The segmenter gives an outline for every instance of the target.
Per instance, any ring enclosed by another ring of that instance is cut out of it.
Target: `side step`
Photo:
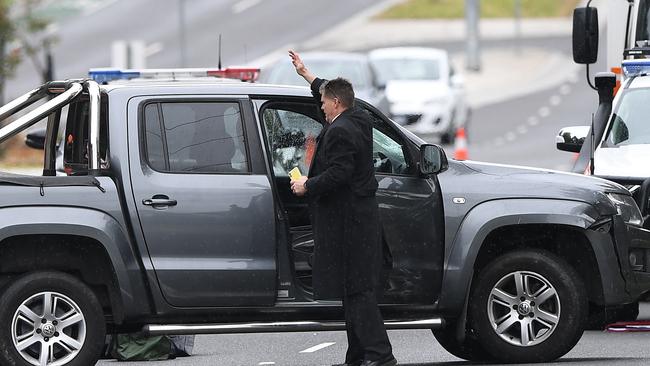
[[[264,333],[287,332],[335,331],[345,330],[345,323],[340,321],[328,322],[304,321],[298,321],[294,322],[274,322],[240,323],[204,324],[187,324],[159,325],[155,324],[145,325],[142,330],[146,335],[177,335],[200,334],[222,334],[245,333]],[[444,327],[444,320],[441,318],[431,318],[427,319],[398,321],[385,321],[386,329],[438,329]]]

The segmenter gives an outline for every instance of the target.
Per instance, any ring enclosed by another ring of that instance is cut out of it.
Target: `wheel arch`
[[[136,255],[126,234],[117,220],[103,212],[90,209],[63,207],[17,207],[0,209],[0,260],[3,264],[0,268],[0,276],[6,281],[14,276],[37,270],[54,270],[73,274],[81,277],[83,281],[94,287],[105,286],[108,303],[113,322],[120,325],[131,309],[135,309],[134,298],[146,298]]]
[[[460,316],[470,290],[476,268],[489,262],[490,256],[486,259],[480,258],[478,254],[503,254],[508,247],[501,247],[497,239],[505,235],[516,236],[519,231],[533,230],[538,236],[546,230],[561,229],[563,233],[571,233],[578,236],[595,223],[599,216],[594,207],[586,203],[566,200],[536,199],[506,199],[486,202],[475,207],[466,215],[457,232],[453,243],[447,246],[443,278],[443,285],[439,306],[442,311],[451,315]],[[582,243],[588,242],[587,248],[591,249],[593,244],[583,235]],[[515,245],[508,249],[523,247]],[[537,244],[532,247],[538,247],[543,245]]]

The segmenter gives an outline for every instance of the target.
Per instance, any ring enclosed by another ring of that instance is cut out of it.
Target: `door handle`
[[[162,206],[173,206],[177,205],[177,201],[173,199],[169,199],[168,197],[164,196],[159,196],[157,195],[149,199],[143,199],[142,203],[147,206],[159,207]]]

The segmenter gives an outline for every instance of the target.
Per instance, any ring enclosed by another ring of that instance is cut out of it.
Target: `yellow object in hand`
[[[302,175],[298,167],[294,167],[290,172],[289,170],[289,176],[291,180],[297,180],[301,178],[302,176]]]

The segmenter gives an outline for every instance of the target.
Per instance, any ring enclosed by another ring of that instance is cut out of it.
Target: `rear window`
[[[144,121],[145,156],[149,166],[158,171],[180,173],[249,173],[249,165],[239,103],[233,102],[160,102],[145,105],[143,113]]]

